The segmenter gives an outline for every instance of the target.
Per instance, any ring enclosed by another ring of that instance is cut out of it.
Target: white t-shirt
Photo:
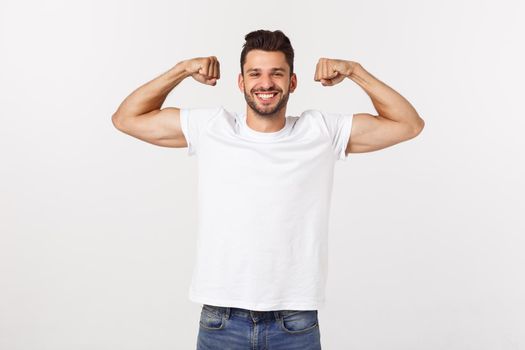
[[[351,114],[324,113],[316,110],[307,110],[299,116],[287,116],[285,127],[276,132],[261,132],[251,129],[246,123],[246,113],[236,114],[221,108],[181,108],[181,127],[188,144],[188,155],[197,155],[198,175],[198,221],[197,252],[188,299],[198,303],[260,311],[283,310],[315,310],[324,305],[327,270],[327,240],[334,165],[336,160],[346,160],[345,150],[349,140],[353,118]]]

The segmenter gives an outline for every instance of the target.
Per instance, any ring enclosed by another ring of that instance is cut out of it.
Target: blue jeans
[[[197,341],[197,350],[321,350],[320,333],[317,310],[300,311],[296,310],[256,311],[230,307],[221,307],[204,304],[201,311]]]

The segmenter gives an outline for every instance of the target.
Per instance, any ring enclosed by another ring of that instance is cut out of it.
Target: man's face
[[[257,115],[270,117],[277,114],[288,103],[289,94],[295,90],[297,83],[297,79],[295,73],[290,77],[290,68],[283,53],[279,51],[250,50],[246,56],[246,60],[244,66],[244,76],[239,74],[238,84],[240,89],[244,94],[247,104]]]

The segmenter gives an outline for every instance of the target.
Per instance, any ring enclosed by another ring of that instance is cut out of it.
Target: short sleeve
[[[203,132],[206,128],[207,124],[214,116],[218,114],[222,107],[206,108],[180,108],[180,119],[181,129],[186,139],[188,146],[188,155],[190,156],[198,154],[200,140]]]
[[[324,122],[327,127],[331,140],[332,146],[334,150],[337,160],[341,160],[346,161],[350,155],[346,155],[346,149],[348,145],[351,133],[352,126],[353,120],[353,114],[329,113],[321,112]]]

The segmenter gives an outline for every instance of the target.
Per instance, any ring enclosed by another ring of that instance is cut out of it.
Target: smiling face
[[[257,114],[265,117],[277,115],[286,106],[289,96],[295,89],[297,85],[297,79],[295,73],[290,76],[290,67],[286,61],[284,53],[277,51],[252,50],[247,53],[244,68],[244,74],[239,74],[238,82],[240,90],[244,93],[245,99],[249,107]]]

